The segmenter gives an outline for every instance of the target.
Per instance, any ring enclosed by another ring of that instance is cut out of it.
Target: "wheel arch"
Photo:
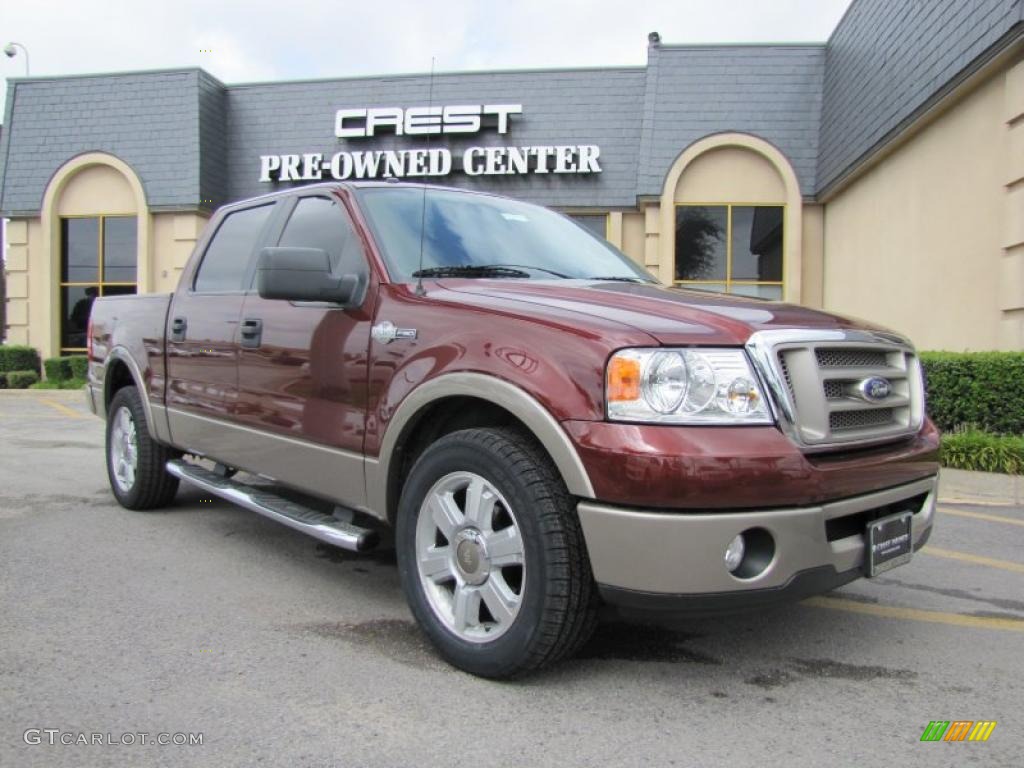
[[[367,486],[369,506],[381,517],[393,523],[402,486],[401,479],[414,460],[430,442],[456,429],[476,427],[517,425],[534,437],[554,463],[571,495],[594,499],[595,493],[588,474],[573,444],[559,423],[541,403],[521,388],[502,379],[478,373],[453,373],[443,375],[422,384],[403,400],[389,421],[377,459],[367,459]]]
[[[147,430],[153,439],[160,439],[154,428],[155,424],[150,401],[139,369],[137,364],[128,351],[121,347],[116,347],[110,351],[104,365],[103,384],[103,407],[105,419],[109,414],[109,407],[117,391],[127,386],[135,386],[140,394],[147,423]]]

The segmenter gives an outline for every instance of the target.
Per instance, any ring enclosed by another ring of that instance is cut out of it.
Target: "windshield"
[[[623,253],[567,218],[542,207],[505,198],[446,190],[407,188],[376,188],[360,190],[359,197],[382,250],[392,279],[398,282],[412,282],[420,270],[423,276],[498,277],[545,279],[602,279],[652,282],[651,276],[631,262]],[[425,224],[425,235],[422,239],[423,258],[421,266],[421,224]]]

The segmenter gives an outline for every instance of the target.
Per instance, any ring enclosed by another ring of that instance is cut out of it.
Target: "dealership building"
[[[854,0],[830,38],[822,44],[670,45],[651,33],[646,66],[405,75],[226,85],[199,68],[9,80],[0,145],[0,209],[6,221],[6,342],[32,344],[46,356],[82,350],[89,304],[95,296],[171,290],[213,210],[224,203],[299,184],[326,180],[394,177],[506,194],[562,210],[618,247],[666,284],[792,302],[868,319],[907,333],[921,349],[1024,349],[1024,0],[902,2]]]

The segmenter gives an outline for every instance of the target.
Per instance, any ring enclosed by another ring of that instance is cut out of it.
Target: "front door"
[[[172,438],[176,445],[229,463],[233,459],[230,441],[223,440],[224,423],[234,420],[238,397],[238,323],[245,296],[245,288],[257,248],[268,227],[274,203],[230,212],[222,219],[193,272],[184,275],[170,306],[166,331],[167,369],[166,403]]]
[[[238,425],[253,428],[248,465],[271,467],[276,480],[314,491],[349,507],[364,505],[363,448],[366,414],[369,339],[376,289],[364,249],[341,199],[324,193],[288,200],[292,208],[277,245],[322,249],[329,254],[334,274],[357,274],[368,288],[361,308],[345,309],[319,302],[293,302],[263,299],[253,289],[246,295],[240,319]]]

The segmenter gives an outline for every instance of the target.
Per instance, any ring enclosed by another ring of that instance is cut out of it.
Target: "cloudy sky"
[[[0,46],[14,40],[28,48],[32,76],[193,66],[201,66],[226,83],[427,71],[434,56],[437,71],[565,66],[642,65],[646,60],[646,33],[657,29],[665,43],[824,41],[831,32],[851,0],[504,0],[391,0],[385,4],[367,0],[243,0],[2,0],[0,11]],[[24,54],[0,58],[0,78],[24,76]],[[7,87],[0,84],[0,106]]]

